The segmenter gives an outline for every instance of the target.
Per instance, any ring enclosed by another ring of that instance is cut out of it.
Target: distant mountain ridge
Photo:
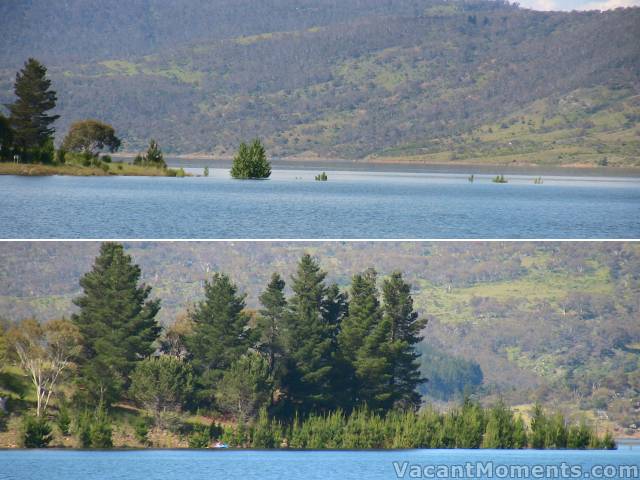
[[[640,48],[636,39],[640,26],[640,7],[606,12],[535,12],[502,2],[405,0],[382,2],[370,0],[243,0],[133,1],[125,3],[71,0],[61,3],[10,0],[0,4],[0,34],[4,48],[0,53],[0,102],[11,102],[14,73],[27,56],[35,56],[48,65],[60,98],[59,140],[71,122],[80,118],[99,118],[114,125],[123,138],[126,151],[138,151],[154,136],[169,154],[200,152],[221,156],[230,156],[241,140],[261,136],[272,155],[341,158],[387,157],[436,162],[456,161],[514,163],[640,165]]]

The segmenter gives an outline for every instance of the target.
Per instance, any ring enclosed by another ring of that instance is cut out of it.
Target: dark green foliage
[[[325,172],[322,172],[322,173],[315,176],[315,180],[318,181],[327,181],[328,179],[328,178]]]
[[[383,295],[383,319],[379,328],[386,335],[385,339],[388,344],[386,348],[390,375],[389,404],[399,406],[403,408],[414,408],[420,404],[420,396],[415,389],[426,380],[420,376],[418,359],[420,355],[413,347],[422,340],[421,332],[427,323],[426,319],[420,319],[417,312],[413,308],[413,300],[410,293],[411,288],[409,284],[404,281],[400,272],[394,272],[390,277],[384,280],[382,289]]]
[[[547,418],[540,404],[536,404],[533,409],[531,423],[530,427],[531,427],[530,443],[532,448],[537,449],[542,449],[545,447],[545,443],[547,426]]]
[[[483,383],[483,374],[479,365],[475,362],[451,355],[442,350],[433,347],[422,342],[418,348],[421,354],[420,361],[420,371],[422,376],[429,381],[418,388],[420,392],[433,398],[441,400],[460,399],[466,394],[472,393]]]
[[[271,173],[271,167],[269,162],[266,157],[265,149],[259,139],[255,139],[250,146],[243,142],[240,145],[237,153],[234,158],[231,170],[231,177],[238,179],[261,179],[268,178]]]
[[[59,429],[63,436],[67,436],[70,435],[71,427],[71,416],[68,407],[64,404],[59,406],[55,421]]]
[[[332,400],[332,382],[334,378],[333,361],[336,326],[329,317],[331,305],[328,296],[328,290],[324,283],[326,273],[321,270],[317,261],[306,253],[299,262],[296,273],[292,278],[292,286],[293,296],[289,299],[284,332],[284,343],[287,360],[287,372],[282,381],[283,392],[292,412],[297,410],[301,412],[322,411],[334,408]]]
[[[47,448],[53,437],[51,425],[49,423],[44,417],[37,417],[29,415],[26,415],[23,420],[23,443],[25,448]]]
[[[191,365],[176,357],[164,355],[157,357],[151,357],[138,363],[131,375],[131,386],[129,392],[132,397],[158,418],[161,412],[168,410],[180,411],[191,394],[193,389],[193,377]]]
[[[104,407],[100,404],[93,412],[89,411],[84,411],[76,420],[76,433],[78,437],[81,448],[107,449],[113,447],[111,421]]]
[[[209,175],[209,167],[204,167],[203,174],[203,176],[208,177]]]
[[[151,139],[147,150],[144,156],[139,154],[135,158],[133,163],[135,165],[152,166],[160,168],[166,168],[166,163],[162,151],[159,146],[157,142],[153,139]]]
[[[482,444],[483,448],[502,449],[510,449],[514,447],[515,420],[511,411],[501,400],[489,410],[488,415],[485,432]]]
[[[80,283],[84,294],[73,301],[79,308],[79,313],[72,315],[72,320],[79,328],[83,336],[83,353],[80,359],[80,388],[85,400],[94,405],[103,401],[108,405],[120,397],[129,384],[129,375],[139,360],[151,354],[154,350],[153,343],[158,337],[160,328],[155,319],[160,307],[160,300],[149,300],[151,287],[139,284],[141,272],[139,267],[133,263],[129,255],[124,254],[123,245],[107,242],[102,245],[92,270],[81,278]]]
[[[280,447],[280,443],[282,434],[280,425],[270,420],[266,409],[261,409],[258,417],[251,430],[251,448],[268,449]]]
[[[120,147],[121,141],[115,134],[114,128],[110,125],[96,120],[89,119],[87,120],[79,121],[72,124],[64,140],[61,148],[65,151],[79,152],[93,156],[97,156],[100,152],[106,148],[109,152],[114,152]]]
[[[578,425],[573,425],[569,427],[567,437],[567,448],[572,449],[583,449],[588,448],[591,441],[592,432],[590,428],[583,422]]]
[[[198,449],[208,448],[211,443],[211,431],[209,427],[204,425],[198,425],[194,427],[193,432],[189,435],[188,440],[189,448]]]
[[[252,341],[252,333],[248,326],[249,316],[244,312],[245,304],[244,300],[245,295],[237,293],[237,287],[226,274],[215,273],[210,281],[205,282],[204,291],[204,298],[190,314],[190,319],[193,325],[192,333],[185,339],[186,344],[197,379],[200,399],[210,402],[214,396],[214,387],[234,361],[246,352]]]
[[[372,268],[363,273],[355,275],[352,280],[348,315],[342,323],[338,340],[341,358],[346,362],[344,374],[350,396],[349,400],[351,405],[365,404],[374,409],[384,407],[390,400],[389,386],[391,379],[389,361],[386,348],[386,333],[381,325],[382,317],[382,312],[378,298],[377,281],[377,273]]]
[[[215,394],[216,403],[222,411],[230,415],[240,423],[244,423],[254,418],[261,408],[267,405],[271,398],[272,388],[272,382],[269,372],[268,362],[259,353],[250,352],[241,356],[230,365],[228,370],[224,372],[222,379],[218,382]]]
[[[264,292],[260,295],[259,299],[263,308],[260,310],[256,328],[259,335],[258,348],[267,358],[270,374],[278,378],[282,368],[281,364],[283,351],[282,338],[285,316],[287,309],[287,302],[284,293],[285,283],[278,273],[273,273],[271,278]]]
[[[495,183],[508,183],[508,180],[503,176],[505,175],[498,175],[492,179],[492,182]]]
[[[14,144],[24,152],[29,150],[42,148],[53,137],[54,129],[49,126],[60,116],[46,114],[56,106],[56,92],[50,89],[51,81],[46,77],[47,69],[35,59],[29,58],[21,71],[17,73],[14,88],[14,93],[18,97],[13,104],[7,105],[10,112],[9,120],[14,132]]]
[[[135,438],[144,445],[149,445],[149,440],[148,436],[150,427],[150,422],[148,418],[142,417],[138,417],[133,424]]]
[[[1,114],[0,115],[0,161],[5,161],[12,160],[14,138],[15,136],[13,129],[11,127],[10,122],[8,118]]]

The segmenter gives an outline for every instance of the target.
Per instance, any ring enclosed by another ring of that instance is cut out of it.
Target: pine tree
[[[48,115],[47,112],[55,107],[57,98],[56,92],[50,89],[51,82],[46,75],[48,69],[31,57],[25,64],[23,69],[17,73],[14,88],[15,95],[19,98],[12,104],[7,105],[10,112],[10,122],[14,132],[16,146],[24,150],[42,148],[51,140],[55,131],[50,125],[59,118],[59,115]]]
[[[268,178],[271,173],[271,167],[269,162],[266,157],[266,153],[264,147],[259,139],[255,139],[250,146],[242,142],[232,164],[231,174],[232,178],[239,179],[261,179]]]
[[[413,300],[410,294],[411,286],[405,283],[400,272],[395,272],[383,282],[383,321],[381,325],[387,330],[388,338],[388,355],[390,366],[390,387],[393,403],[403,407],[415,408],[420,404],[420,396],[415,389],[426,380],[420,376],[418,359],[420,355],[413,347],[424,338],[419,334],[426,324],[426,319],[420,319],[417,312],[413,311]]]
[[[213,398],[215,385],[233,362],[247,351],[251,343],[251,337],[252,333],[248,326],[249,316],[244,312],[245,304],[245,295],[238,294],[236,286],[226,274],[215,273],[210,281],[205,282],[205,299],[199,303],[194,311],[190,313],[190,319],[193,325],[192,333],[185,338],[186,343],[194,369],[198,377],[199,397],[210,402]]]
[[[0,115],[0,161],[6,160],[10,160],[12,155],[12,151],[14,142],[14,132],[11,127],[10,122],[8,118],[1,114]]]
[[[72,320],[78,327],[83,337],[83,353],[81,361],[80,382],[86,395],[85,399],[97,403],[101,400],[108,404],[118,399],[124,388],[128,387],[130,373],[139,360],[151,354],[154,350],[153,343],[158,337],[160,328],[155,319],[160,307],[160,300],[149,300],[151,288],[144,285],[139,285],[141,270],[124,251],[122,244],[107,242],[101,246],[99,255],[96,259],[92,270],[81,278],[80,283],[84,294],[73,301],[81,310],[72,316]]]
[[[164,159],[163,154],[157,142],[152,138],[144,158],[147,164],[159,167],[165,168],[166,164]]]
[[[299,262],[296,274],[292,278],[293,295],[289,301],[285,325],[285,346],[288,370],[283,380],[283,386],[290,408],[305,414],[312,411],[326,411],[334,405],[332,388],[335,327],[326,316],[328,290],[324,283],[326,273],[321,270],[317,262],[306,253]]]
[[[381,383],[385,388],[389,380],[383,377],[386,366],[379,348],[385,341],[384,335],[379,339],[377,334],[383,333],[378,329],[382,316],[378,298],[377,281],[377,274],[375,270],[369,268],[365,273],[353,275],[350,293],[349,312],[342,324],[338,340],[340,351],[340,356],[345,362],[344,375],[348,381],[347,386],[350,396],[351,403],[355,405],[362,403],[366,404],[371,408],[376,409],[379,398],[376,398]],[[381,369],[381,360],[384,365]]]
[[[269,367],[269,373],[273,375],[279,369],[277,363],[282,355],[282,329],[287,306],[287,302],[284,294],[285,282],[278,273],[273,273],[265,291],[260,295],[259,300],[263,307],[260,312],[257,322],[257,329],[260,335],[259,344],[259,350],[265,354]]]

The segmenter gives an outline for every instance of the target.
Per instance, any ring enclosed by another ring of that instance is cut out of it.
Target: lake
[[[34,177],[0,176],[0,238],[83,238],[87,239],[128,238],[170,239],[175,238],[266,238],[371,239],[452,238],[475,239],[504,238],[640,238],[640,179],[632,177],[545,176],[543,185],[534,185],[532,175],[508,174],[508,184],[492,184],[490,174],[479,174],[471,184],[465,174],[376,171],[328,171],[329,182],[313,181],[317,170],[299,169],[274,170],[271,180],[241,181],[229,179],[228,169],[213,168],[209,177],[170,178],[166,177]],[[191,168],[190,173],[201,174],[202,168]]]
[[[443,478],[433,476],[437,472],[459,473],[460,469],[467,469],[466,461],[471,466],[473,475],[453,478],[509,478],[515,475],[501,476],[516,467],[526,474],[518,478],[604,478],[613,479],[636,478],[640,455],[637,449],[623,449],[616,451],[558,451],[438,450],[358,451],[261,451],[239,450],[234,451],[170,450],[117,451],[29,450],[0,450],[0,479],[43,480],[84,480],[101,479],[162,480],[278,480],[282,479],[331,480],[387,480],[399,478],[413,478],[410,473],[419,471],[423,478]],[[579,476],[562,475],[563,462],[570,472]],[[534,467],[543,469],[540,477]],[[560,475],[553,476],[555,467]],[[485,471],[477,475],[478,468]]]

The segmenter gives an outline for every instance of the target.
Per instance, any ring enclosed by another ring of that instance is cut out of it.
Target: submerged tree
[[[60,116],[46,113],[56,106],[56,92],[50,89],[51,81],[46,77],[47,69],[41,63],[31,57],[25,64],[24,68],[17,73],[14,88],[15,95],[19,98],[12,104],[7,105],[10,112],[10,123],[15,135],[14,141],[16,146],[23,150],[44,148],[48,142],[52,140],[55,130],[49,126]]]
[[[234,159],[231,171],[231,177],[238,179],[261,179],[268,178],[271,173],[271,167],[270,163],[267,159],[265,149],[259,139],[255,139],[250,146],[243,142],[240,144],[239,149]]]
[[[73,123],[70,128],[62,144],[62,148],[67,151],[71,151],[80,152],[95,157],[105,148],[110,152],[115,152],[121,146],[121,141],[115,134],[115,129],[110,125],[96,120],[88,119]]]
[[[160,300],[150,300],[151,288],[140,283],[141,270],[124,251],[123,245],[117,243],[107,242],[102,245],[92,270],[81,278],[80,283],[84,294],[73,301],[79,308],[79,313],[72,315],[72,320],[79,328],[83,336],[83,353],[81,357],[80,384],[87,400],[95,405],[102,401],[107,405],[119,398],[129,383],[129,375],[138,361],[150,355],[154,350],[153,344],[158,337],[160,328],[155,318],[160,308]]]

